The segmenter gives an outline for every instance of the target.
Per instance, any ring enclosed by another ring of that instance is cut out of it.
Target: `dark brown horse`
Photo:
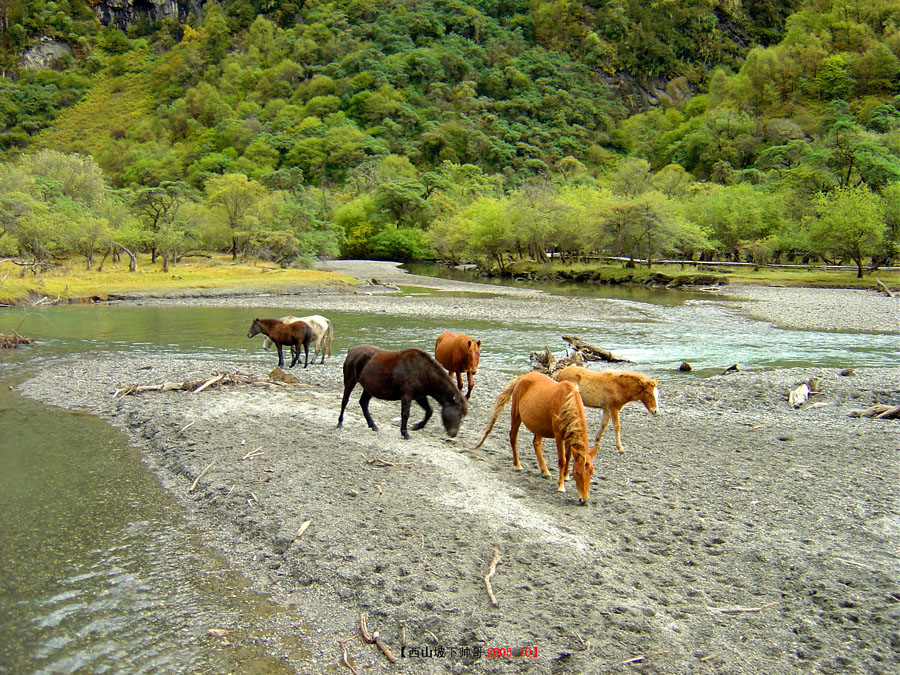
[[[344,392],[337,427],[342,428],[344,412],[353,389],[358,382],[364,389],[359,401],[368,426],[373,430],[378,430],[367,407],[371,398],[401,401],[401,436],[409,438],[407,427],[412,400],[417,402],[425,411],[424,419],[412,426],[413,431],[423,428],[432,415],[432,409],[426,397],[431,396],[442,406],[442,422],[449,436],[453,437],[457,435],[462,418],[467,412],[467,402],[446,371],[425,351],[415,348],[394,351],[386,350],[370,345],[359,345],[349,349],[343,365]]]
[[[273,318],[255,318],[248,333],[248,339],[262,332],[276,345],[279,359],[277,367],[284,367],[283,346],[287,345],[292,348],[293,356],[290,366],[292,369],[299,358],[299,348],[302,344],[305,355],[304,369],[308,366],[309,342],[315,338],[313,332],[309,325],[302,321],[296,321],[288,324]]]

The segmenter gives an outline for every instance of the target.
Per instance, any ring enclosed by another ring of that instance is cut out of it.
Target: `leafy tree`
[[[249,232],[256,222],[254,217],[258,209],[259,201],[268,193],[262,185],[242,174],[226,174],[212,177],[205,184],[206,202],[210,208],[220,209],[230,232],[232,260],[236,260],[238,253],[249,242]]]
[[[814,214],[806,224],[807,235],[813,252],[826,256],[833,256],[851,259],[857,266],[857,278],[863,278],[863,260],[881,253],[885,232],[882,207],[879,197],[864,186],[840,188],[828,194],[820,194],[813,202]]]
[[[182,182],[163,182],[159,186],[142,188],[135,191],[132,204],[134,209],[139,215],[144,225],[144,229],[147,234],[145,238],[145,245],[149,248],[151,255],[151,263],[155,263],[158,250],[166,246],[161,246],[160,238],[171,239],[174,224],[179,208],[188,198],[188,186]]]

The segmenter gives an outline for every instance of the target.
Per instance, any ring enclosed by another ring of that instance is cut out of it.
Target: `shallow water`
[[[45,405],[20,396],[14,389],[16,378],[34,366],[35,350],[19,349],[0,356],[0,557],[0,672],[15,673],[149,673],[224,672],[293,673],[305,656],[302,643],[273,629],[273,623],[285,611],[265,597],[248,590],[249,582],[202,542],[201,535],[185,523],[182,510],[161,486],[124,435],[95,416]],[[210,637],[207,631],[216,627],[233,631],[226,639]],[[55,348],[50,358],[57,359],[65,349]]]
[[[120,433],[96,417],[47,406],[21,397],[8,387],[46,363],[83,351],[126,351],[141,360],[160,353],[191,354],[212,364],[220,357],[274,365],[274,354],[260,349],[261,339],[245,337],[254,316],[277,314],[270,309],[99,305],[0,311],[0,333],[16,330],[38,340],[38,346],[0,352],[0,625],[0,672],[293,672],[304,657],[302,643],[270,628],[284,610],[247,589],[247,581],[202,543],[202,536],[186,525],[182,511]],[[620,299],[598,300],[597,319],[549,326],[539,321],[466,321],[326,311],[335,324],[335,359],[350,346],[366,342],[389,348],[418,346],[431,351],[435,335],[444,330],[462,330],[483,340],[482,363],[515,372],[527,369],[529,352],[564,349],[560,334],[570,333],[636,361],[641,371],[673,378],[682,359],[695,365],[693,376],[716,373],[735,362],[744,370],[788,366],[831,367],[900,365],[896,335],[785,330],[744,318],[728,303],[685,296],[669,306],[643,302],[638,307],[641,319],[626,322],[603,318],[603,303],[632,302]],[[209,638],[209,628],[236,629],[228,639]],[[293,313],[319,313],[316,307],[294,308]]]

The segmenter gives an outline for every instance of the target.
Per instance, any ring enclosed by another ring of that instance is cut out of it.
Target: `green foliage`
[[[841,188],[829,194],[819,194],[813,202],[814,214],[806,224],[807,237],[813,251],[822,255],[848,258],[857,264],[859,279],[863,276],[863,263],[865,258],[880,253],[885,234],[882,201],[865,186]]]

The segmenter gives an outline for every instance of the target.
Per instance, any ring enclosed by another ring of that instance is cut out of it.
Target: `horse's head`
[[[658,388],[658,378],[648,378],[644,384],[642,394],[641,392],[640,400],[645,406],[650,413],[655,414],[659,413],[658,399],[659,395]]]
[[[472,373],[476,373],[480,358],[481,340],[476,340],[468,339],[469,360],[469,369]]]
[[[588,500],[591,480],[594,468],[593,465],[593,460],[599,448],[599,444],[589,451],[586,446],[578,445],[572,447],[573,457],[573,476],[578,494],[582,505],[587,504]]]
[[[462,419],[467,413],[467,401],[458,391],[453,403],[443,406],[441,414],[443,425],[448,435],[452,438],[458,434]]]
[[[251,338],[261,332],[261,328],[260,326],[259,319],[255,318],[248,332],[248,338]]]

